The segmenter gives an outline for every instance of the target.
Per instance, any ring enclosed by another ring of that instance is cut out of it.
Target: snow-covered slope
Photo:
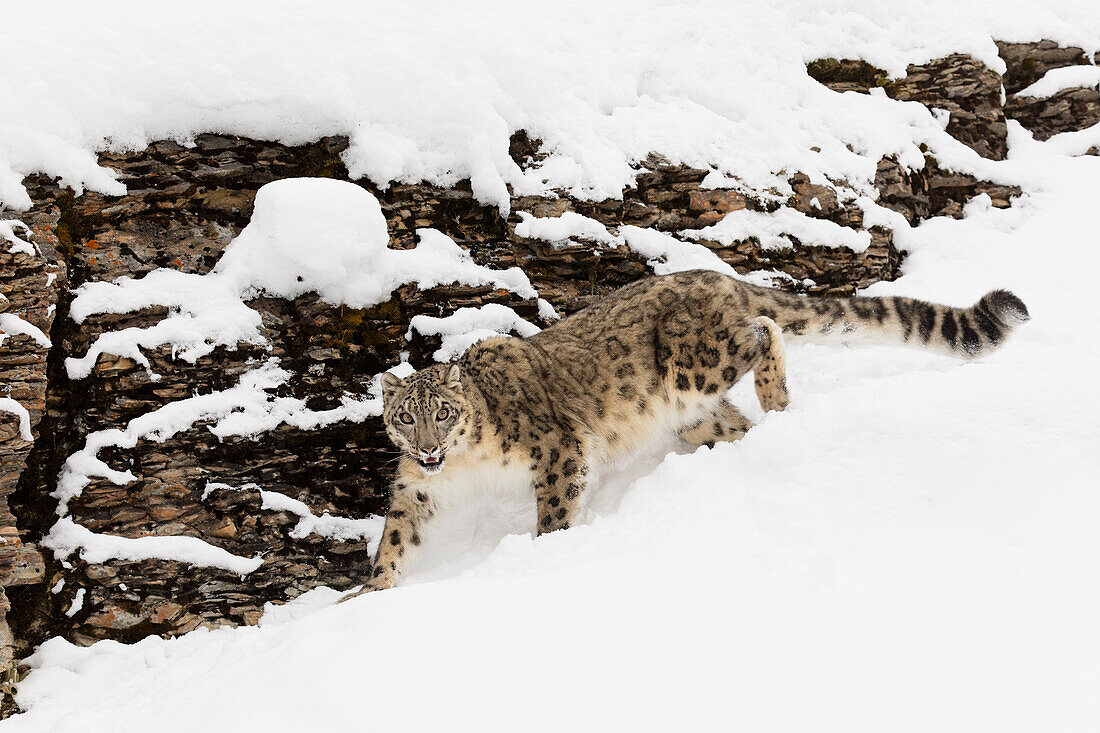
[[[0,725],[12,731],[276,730],[821,730],[854,731],[1097,730],[1096,680],[1100,674],[1100,493],[1097,489],[1100,391],[1095,387],[1098,247],[1094,217],[1100,158],[1067,158],[1069,135],[1038,144],[1012,123],[1009,161],[985,162],[945,136],[924,108],[874,97],[838,95],[795,79],[805,59],[821,55],[861,56],[889,70],[951,51],[969,51],[995,65],[991,39],[1039,36],[1100,47],[1090,3],[1054,11],[1018,3],[925,3],[917,9],[864,3],[597,4],[436,8],[331,4],[332,20],[290,23],[291,4],[250,16],[246,5],[220,9],[218,31],[205,34],[201,2],[173,22],[120,5],[125,34],[81,5],[50,21],[61,39],[51,59],[77,59],[83,34],[105,45],[103,78],[74,63],[68,82],[46,70],[3,82],[40,106],[28,117],[0,107],[0,155],[15,172],[40,166],[91,186],[112,187],[82,154],[108,134],[121,145],[210,128],[302,140],[320,132],[358,131],[350,162],[374,177],[478,175],[485,201],[493,202],[501,182],[537,185],[505,163],[498,146],[512,128],[528,126],[557,152],[539,174],[595,196],[617,191],[631,174],[625,162],[652,149],[735,172],[752,185],[767,185],[784,166],[866,182],[866,161],[928,141],[945,158],[1024,185],[1025,195],[1003,212],[978,197],[963,220],[934,219],[911,231],[894,220],[896,242],[910,252],[902,279],[870,289],[966,306],[992,287],[1010,287],[1026,301],[1034,318],[1001,351],[971,364],[903,349],[794,346],[789,354],[791,409],[767,415],[741,442],[686,454],[680,444],[661,445],[599,481],[584,525],[535,540],[533,506],[523,499],[474,505],[430,536],[426,554],[401,587],[332,606],[338,593],[322,589],[268,613],[260,627],[193,632],[179,639],[78,648],[55,638],[38,649],[17,699],[29,712]],[[14,21],[43,24],[45,10],[26,5]],[[1073,146],[1100,140],[1095,129],[1073,136]],[[0,183],[0,196],[17,203],[19,190]],[[367,67],[395,70],[393,76],[354,73]],[[745,384],[733,400],[755,407]],[[288,51],[266,58],[262,52],[280,41]],[[447,125],[426,122],[431,111],[444,111]],[[9,69],[16,44],[0,46]],[[107,77],[118,93],[100,97]]]
[[[1028,303],[1034,318],[1004,349],[981,362],[963,364],[907,350],[807,347],[790,350],[792,408],[769,416],[740,443],[661,458],[656,454],[603,480],[589,525],[534,540],[529,504],[476,507],[445,534],[404,586],[329,608],[337,593],[320,591],[271,614],[260,628],[195,632],[172,642],[151,638],[129,647],[106,641],[84,650],[55,639],[38,650],[18,698],[31,712],[3,724],[14,731],[58,731],[191,730],[213,726],[243,730],[352,729],[606,730],[610,729],[893,730],[1094,730],[1100,719],[1094,688],[1100,668],[1100,570],[1100,497],[1097,486],[1100,396],[1095,387],[1097,301],[1092,277],[1100,265],[1091,212],[1100,159],[1048,157],[1042,144],[1014,138],[1013,153],[1034,182],[1034,192],[1009,212],[972,206],[965,221],[932,220],[910,233],[906,276],[874,291],[916,294],[964,305],[993,285],[1014,287]]]

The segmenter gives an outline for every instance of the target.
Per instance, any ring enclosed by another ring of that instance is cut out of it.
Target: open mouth
[[[444,460],[442,456],[435,456],[424,458],[422,457],[418,458],[418,462],[422,469],[427,473],[435,473],[441,470]]]

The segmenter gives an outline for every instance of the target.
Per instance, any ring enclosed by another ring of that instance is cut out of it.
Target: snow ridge
[[[28,442],[33,442],[33,436],[30,426],[30,416],[28,410],[20,403],[14,399],[9,397],[0,397],[0,412],[6,412],[18,416],[20,433],[22,439]]]
[[[693,239],[708,239],[727,245],[752,238],[757,240],[763,249],[789,249],[794,248],[793,235],[803,246],[846,247],[857,253],[864,252],[871,243],[871,234],[866,231],[858,231],[827,220],[814,218],[786,206],[780,206],[776,211],[769,213],[744,209],[728,213],[716,224],[700,229],[680,232],[684,236]]]
[[[78,551],[81,559],[90,564],[100,564],[112,559],[120,559],[134,562],[149,559],[162,559],[180,561],[196,566],[221,568],[245,576],[260,567],[263,561],[261,557],[245,558],[216,547],[198,538],[183,536],[153,536],[130,538],[93,532],[74,522],[71,518],[65,517],[58,521],[42,542],[58,559],[64,559]]]
[[[17,315],[9,313],[0,313],[0,346],[9,337],[13,335],[28,335],[40,346],[48,349],[51,345],[50,340],[42,330]]]
[[[21,253],[33,256],[37,255],[37,247],[30,241],[23,239],[15,233],[15,229],[19,228],[23,230],[26,235],[30,233],[30,227],[23,222],[18,220],[0,220],[0,237],[8,241],[11,245],[8,250],[9,253]]]
[[[1049,97],[1063,90],[1075,88],[1100,88],[1100,67],[1083,65],[1050,69],[1038,80],[1027,87],[1017,92],[1017,96],[1023,96],[1037,98]]]
[[[442,337],[442,345],[432,356],[438,362],[453,361],[459,357],[472,345],[487,338],[506,335],[514,331],[522,337],[528,337],[539,333],[541,329],[518,315],[512,308],[497,303],[490,303],[476,308],[464,306],[445,318],[420,315],[412,317],[406,339],[411,341],[414,331],[423,335],[438,335]]]
[[[118,196],[126,190],[113,172],[98,166],[93,151],[138,149],[159,138],[190,144],[199,132],[222,132],[297,144],[333,134],[350,136],[344,162],[353,177],[366,177],[384,190],[390,183],[426,181],[445,187],[468,179],[476,199],[507,213],[511,197],[564,191],[593,200],[616,197],[639,176],[638,162],[657,150],[672,161],[739,176],[752,191],[785,190],[784,170],[802,169],[815,183],[846,179],[867,193],[877,159],[893,154],[919,168],[922,142],[941,160],[954,145],[929,112],[862,95],[836,95],[807,77],[802,63],[819,57],[862,58],[898,77],[908,65],[956,52],[971,54],[998,72],[1005,68],[991,39],[1064,38],[1090,52],[1100,47],[1100,17],[1094,3],[1065,1],[1046,7],[1018,0],[979,0],[963,5],[943,0],[893,7],[888,20],[865,0],[845,0],[827,12],[806,2],[731,3],[708,0],[667,8],[614,0],[598,3],[568,2],[551,18],[502,0],[492,0],[481,10],[493,23],[472,23],[463,8],[445,3],[391,7],[337,0],[331,13],[303,21],[294,6],[243,0],[228,10],[213,0],[196,0],[187,16],[173,15],[170,33],[161,14],[134,0],[122,0],[110,19],[73,0],[61,0],[47,8],[31,3],[10,9],[10,27],[51,28],[49,39],[30,33],[0,47],[0,67],[24,70],[26,58],[36,58],[35,70],[6,79],[0,111],[0,204],[21,209],[32,205],[20,181],[39,170],[82,192],[86,188]],[[508,155],[509,135],[523,128],[542,138],[546,159],[522,169]],[[111,40],[98,49],[96,73],[87,68],[88,38]],[[984,176],[978,156],[966,156],[964,172]],[[213,13],[222,20],[215,29],[202,22]],[[529,33],[535,16],[545,32]],[[730,43],[739,28],[754,29]]]
[[[373,554],[381,537],[385,517],[374,516],[358,519],[335,517],[326,512],[319,517],[314,514],[307,504],[279,492],[261,489],[257,484],[248,483],[237,487],[219,482],[208,482],[202,496],[204,501],[213,490],[234,490],[250,489],[259,490],[262,502],[261,508],[270,511],[284,511],[296,515],[300,518],[298,523],[289,533],[291,537],[300,539],[312,534],[341,541],[372,540],[367,549]]]

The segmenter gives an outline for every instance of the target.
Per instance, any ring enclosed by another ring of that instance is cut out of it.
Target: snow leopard
[[[595,469],[624,460],[654,437],[677,434],[695,446],[738,440],[753,425],[724,395],[751,370],[757,395],[764,410],[782,410],[788,406],[784,341],[785,337],[854,338],[911,345],[971,358],[988,352],[1030,315],[1020,298],[1005,290],[990,291],[970,308],[956,308],[903,297],[802,296],[753,285],[713,271],[689,271],[638,280],[529,338],[493,337],[473,345],[454,363],[433,365],[402,379],[388,372],[381,377],[384,427],[400,454],[382,539],[362,592],[393,587],[423,541],[423,529],[437,514],[473,491],[534,490],[538,534],[567,529],[575,522]]]

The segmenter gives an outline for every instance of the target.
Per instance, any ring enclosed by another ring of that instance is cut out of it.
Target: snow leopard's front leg
[[[399,479],[394,483],[392,500],[386,517],[383,534],[369,576],[362,589],[342,600],[375,590],[387,589],[394,586],[405,568],[417,552],[422,542],[421,531],[424,523],[434,515],[433,503],[427,487],[418,482],[403,481]]]
[[[561,529],[567,529],[574,523],[587,484],[588,466],[582,449],[577,441],[570,437],[563,437],[555,447],[535,446],[530,453],[536,464],[535,489],[538,508],[538,535]]]

